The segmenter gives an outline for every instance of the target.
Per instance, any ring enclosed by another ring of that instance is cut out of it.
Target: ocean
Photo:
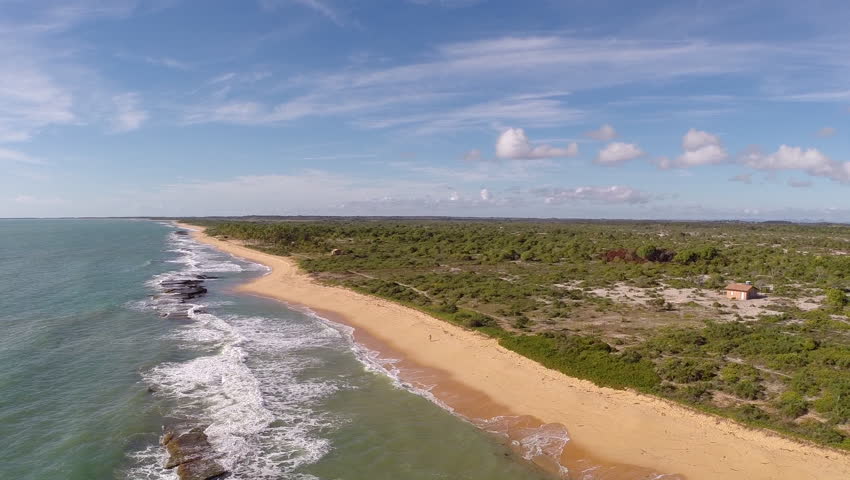
[[[183,429],[199,427],[205,431],[220,463],[237,479],[395,479],[543,480],[544,474],[519,458],[505,440],[481,430],[432,401],[426,390],[415,390],[394,377],[391,361],[353,342],[351,329],[307,311],[290,308],[279,302],[233,292],[234,286],[264,274],[266,269],[197,243],[166,223],[138,220],[0,220],[0,480],[177,479],[176,472],[162,468],[167,456],[160,442],[164,427]],[[188,299],[169,291],[169,285],[186,280],[200,280],[207,292]]]

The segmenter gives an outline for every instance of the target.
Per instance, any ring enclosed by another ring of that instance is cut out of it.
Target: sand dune
[[[410,308],[341,288],[320,285],[299,270],[294,261],[210,237],[197,230],[196,238],[230,253],[272,267],[269,274],[241,287],[243,291],[302,305],[337,316],[417,365],[443,372],[456,384],[516,414],[528,415],[547,423],[559,423],[567,426],[573,446],[608,464],[636,466],[635,473],[654,471],[681,475],[689,479],[745,480],[792,479],[850,479],[850,455],[797,442],[769,432],[748,428],[731,421],[696,412],[660,399],[631,392],[598,387],[589,382],[565,376],[499,346],[495,340],[452,325]]]

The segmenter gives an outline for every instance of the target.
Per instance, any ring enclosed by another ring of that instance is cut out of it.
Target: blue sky
[[[278,0],[206,1],[156,0],[0,0],[0,217],[40,216],[231,215],[427,215],[714,219],[780,219],[850,221],[850,10],[846,1],[672,1]]]

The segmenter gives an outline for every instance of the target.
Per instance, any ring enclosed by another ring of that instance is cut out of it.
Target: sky
[[[272,215],[414,215],[518,217],[850,221],[850,7],[845,0],[771,1],[633,0],[220,0],[0,0],[0,217]]]

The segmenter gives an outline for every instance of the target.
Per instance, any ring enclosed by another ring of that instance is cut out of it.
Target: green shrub
[[[809,420],[804,422],[797,427],[798,432],[821,443],[835,445],[840,444],[845,440],[845,436],[837,431],[832,426],[813,420]]]
[[[659,375],[666,380],[681,383],[686,383],[709,380],[715,376],[718,368],[717,362],[710,360],[705,360],[688,358],[684,359],[680,358],[669,358],[660,363],[657,370]]]
[[[741,420],[746,421],[750,421],[763,422],[771,419],[770,414],[769,414],[757,406],[751,404],[747,404],[737,408],[735,411],[735,416]]]
[[[659,379],[655,372],[651,363],[641,360],[634,362],[625,361],[612,351],[611,347],[600,340],[582,336],[571,336],[551,334],[541,335],[512,335],[501,338],[499,343],[504,347],[533,359],[544,365],[574,377],[590,380],[599,385],[615,388],[633,388],[640,391],[651,392],[659,385]]]
[[[840,310],[844,308],[848,303],[848,299],[846,294],[844,290],[839,289],[835,288],[828,288],[825,293],[825,304],[835,310]]]
[[[515,328],[520,329],[526,329],[532,323],[531,320],[524,316],[519,316],[512,322],[512,326]]]
[[[777,399],[776,406],[782,414],[788,418],[793,419],[805,414],[808,410],[808,405],[804,398],[799,394],[793,391],[786,391]]]

